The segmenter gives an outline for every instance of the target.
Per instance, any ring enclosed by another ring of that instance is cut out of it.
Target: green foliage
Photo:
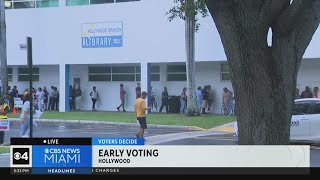
[[[200,25],[198,22],[198,15],[201,15],[202,18],[208,16],[208,11],[204,0],[174,0],[174,2],[176,5],[169,10],[166,14],[168,16],[168,20],[171,22],[173,20],[177,18],[179,18],[183,20],[186,20],[187,18],[195,21],[195,29],[196,31],[199,30]]]

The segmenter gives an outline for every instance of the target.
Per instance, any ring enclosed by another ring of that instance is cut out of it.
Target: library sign
[[[104,48],[119,47],[123,47],[123,22],[119,21],[120,22],[113,22],[91,23],[86,23],[82,24],[81,29],[82,33],[81,34],[82,42],[81,40],[82,46],[82,48]]]

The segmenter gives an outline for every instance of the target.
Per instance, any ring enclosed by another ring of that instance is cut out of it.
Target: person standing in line
[[[40,111],[44,111],[44,97],[45,95],[41,87],[39,87],[37,93],[36,91],[36,96],[38,104],[38,110]]]
[[[93,105],[92,103],[92,111],[96,111],[96,110],[95,106],[97,101],[99,100],[99,96],[95,86],[94,85],[92,92],[91,90],[90,94],[92,101]]]
[[[48,96],[49,94],[47,90],[46,86],[43,87],[44,97],[44,110],[47,111],[48,109]]]
[[[146,110],[151,109],[150,107],[146,107],[145,99],[147,95],[147,94],[144,90],[141,94],[141,97],[136,100],[135,107],[136,118],[138,121],[140,125],[140,127],[138,133],[137,132],[136,137],[141,138],[145,137],[144,136],[144,132],[146,128],[147,129],[146,112]]]
[[[231,104],[233,95],[232,96],[232,92],[225,87],[223,89],[222,100],[223,98],[223,105],[225,106],[229,106]]]
[[[184,114],[186,113],[187,105],[187,97],[186,93],[187,89],[188,88],[184,87],[182,93],[180,97],[180,114]]]
[[[166,108],[166,112],[168,115],[169,111],[168,105],[169,101],[169,97],[167,89],[167,87],[164,87],[164,89],[162,93],[162,100],[161,98],[162,102],[159,112],[162,112],[163,107],[165,106]]]
[[[208,105],[207,110],[208,113],[211,113],[211,107],[213,103],[213,91],[210,84],[209,86],[208,84],[207,89],[208,94],[207,105]]]
[[[206,110],[207,106],[208,94],[208,90],[207,92],[208,87],[209,86],[205,85],[202,90],[202,109],[201,114],[205,115],[206,113],[207,115]]]
[[[137,83],[136,92],[136,99],[137,99],[141,97],[141,87],[140,83]]]
[[[312,94],[311,90],[309,86],[306,86],[305,89],[301,94],[301,98],[312,98],[313,95]]]
[[[319,87],[314,87],[313,92],[313,97],[315,98],[319,98],[318,93],[319,95]]]
[[[54,86],[51,86],[51,89],[49,93],[49,105],[48,110],[50,111],[54,110],[55,100],[54,95],[55,97],[55,93]]]
[[[78,84],[76,85],[75,94],[76,102],[75,107],[76,105],[76,110],[81,110],[82,104],[81,100],[82,96],[82,90],[81,90],[79,85]]]
[[[122,107],[124,113],[125,112],[126,112],[124,105],[125,107],[125,98],[126,90],[125,92],[123,84],[120,84],[120,97],[121,103],[117,108],[118,111],[120,111],[120,107]]]
[[[203,112],[202,111],[202,87],[200,86],[198,86],[196,93],[197,104],[199,109],[199,113]]]
[[[157,103],[155,97],[154,90],[153,92],[153,88],[151,85],[151,110],[152,112],[154,107],[156,110],[157,111],[158,111],[157,107]]]
[[[72,86],[71,84],[69,87],[69,104],[70,110],[74,110],[75,112],[75,90]]]
[[[14,99],[18,97],[18,93],[17,86],[14,86],[12,89],[11,93],[9,94],[10,98],[9,105],[10,107],[14,107]],[[13,111],[13,108],[12,109]]]
[[[55,92],[55,107],[56,111],[59,111],[59,92],[57,88],[57,87],[54,88]]]

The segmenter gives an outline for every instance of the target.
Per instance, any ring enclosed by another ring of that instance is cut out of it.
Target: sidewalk
[[[234,123],[236,122],[232,122],[224,125],[209,129],[209,131],[221,132],[230,133],[235,133]]]
[[[60,123],[68,123],[91,124],[100,124],[109,125],[128,126],[132,126],[137,127],[140,125],[137,123],[131,123],[113,122],[100,121],[90,120],[71,120],[53,119],[33,119],[37,122],[48,122],[53,123],[51,122]],[[172,125],[168,125],[152,124],[148,124],[148,127],[153,128],[177,128],[195,130],[204,130],[204,129],[194,126],[188,126]],[[19,118],[7,118],[11,121],[9,122],[18,122],[19,120]]]

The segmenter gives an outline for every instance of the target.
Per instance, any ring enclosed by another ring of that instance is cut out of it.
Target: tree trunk
[[[320,0],[308,1],[281,1],[277,0],[271,1],[263,1],[251,0],[241,1],[206,0],[207,6],[213,18],[222,41],[230,68],[231,79],[235,94],[237,110],[238,134],[238,144],[289,144],[290,133],[291,110],[294,100],[294,94],[296,87],[297,75],[301,60],[305,51],[313,36],[320,22]],[[269,47],[267,43],[268,28],[272,28],[272,46]]]
[[[292,43],[286,44],[287,49],[282,52],[274,52],[273,55],[268,47],[259,47],[259,42],[251,42],[251,45],[240,45],[243,54],[237,58],[230,58],[229,61],[230,67],[233,71],[232,76],[232,84],[235,90],[238,114],[237,113],[239,132],[239,144],[289,144],[291,111],[293,99],[294,99],[293,95],[296,87],[296,78],[295,67],[282,61],[283,60],[294,58],[292,50]],[[230,52],[230,56],[235,57],[238,56],[232,52]],[[236,48],[230,48],[231,51],[236,51]],[[260,63],[252,63],[256,61]]]
[[[5,11],[4,0],[0,1],[0,68],[1,72],[0,76],[1,82],[1,93],[2,97],[8,98],[8,88],[7,69],[7,56],[6,37],[6,28],[5,15]]]
[[[186,56],[187,58],[186,63],[187,85],[187,114],[188,116],[192,116],[199,115],[198,107],[196,99],[195,82],[195,17],[193,13],[190,13],[190,11],[194,11],[194,0],[187,0],[187,4],[189,12],[187,14],[186,12],[185,29]]]

